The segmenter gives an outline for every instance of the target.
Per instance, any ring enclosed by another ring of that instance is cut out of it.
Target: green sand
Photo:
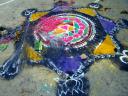
[[[56,86],[57,74],[56,74],[52,71],[46,68],[40,66],[36,66],[32,67],[27,65],[23,65],[22,72],[14,79],[9,81],[0,79],[0,96],[55,96],[56,90]],[[91,87],[90,92],[90,96],[128,96],[128,72],[122,71],[121,71],[109,60],[102,60],[97,62],[92,66],[91,66],[90,70],[87,74],[88,78],[89,78]],[[0,6],[0,19],[0,26],[3,25],[11,27],[14,27],[20,24],[22,24],[22,20],[26,19],[19,14],[25,9],[30,8],[37,8],[40,10],[46,9],[45,10],[52,8],[53,4],[53,0],[15,0],[15,1],[9,4],[2,6]],[[100,2],[103,6],[107,8],[111,8],[112,9],[105,12],[106,11],[100,11],[101,14],[115,20],[118,20],[118,18],[123,17],[128,19],[128,15],[123,15],[119,13],[123,10],[127,10],[128,6],[128,0],[103,0],[103,2]],[[10,56],[13,52],[13,47],[11,43],[10,42],[9,46],[5,52],[1,53],[0,54],[0,64]],[[118,34],[118,38],[121,42],[123,44],[128,47],[128,30],[123,30]],[[74,6],[78,7],[82,6],[86,6],[89,2],[96,0],[76,0],[76,4]],[[5,0],[0,0],[1,2]]]

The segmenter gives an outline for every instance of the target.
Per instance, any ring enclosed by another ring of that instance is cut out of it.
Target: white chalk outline
[[[5,5],[14,1],[16,0],[10,0],[8,1],[0,4],[0,6],[1,6]]]
[[[95,0],[95,4],[96,3],[100,2],[100,0]]]

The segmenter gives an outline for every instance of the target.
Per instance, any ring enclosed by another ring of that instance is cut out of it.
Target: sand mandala
[[[128,21],[124,19],[121,19],[116,22],[100,15],[97,10],[102,6],[97,3],[90,3],[87,8],[75,8],[68,6],[67,2],[60,1],[55,3],[54,7],[50,10],[46,11],[39,11],[36,9],[28,9],[22,12],[22,15],[26,17],[26,20],[24,24],[19,26],[14,29],[7,28],[1,32],[0,37],[0,50],[5,50],[9,42],[14,41],[15,51],[10,58],[6,60],[0,69],[0,76],[6,79],[11,79],[15,77],[19,72],[22,65],[26,62],[31,65],[40,64],[55,71],[59,75],[60,79],[59,78],[56,94],[56,96],[89,96],[89,82],[86,76],[86,73],[90,67],[95,61],[100,59],[109,58],[118,65],[121,70],[128,70],[128,50],[124,48],[118,40],[117,41],[116,35],[120,29],[128,28]]]

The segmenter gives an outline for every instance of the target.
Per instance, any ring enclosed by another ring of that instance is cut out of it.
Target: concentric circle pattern
[[[42,40],[43,41],[45,46],[50,47],[50,46],[54,41],[55,46],[61,46],[63,44],[65,46],[69,46],[75,48],[79,48],[84,46],[89,42],[87,41],[91,41],[94,37],[96,33],[95,26],[93,22],[88,18],[84,17],[81,15],[70,13],[61,13],[63,14],[58,14],[47,17],[42,17],[39,22],[36,26],[34,31],[35,35],[35,37]]]

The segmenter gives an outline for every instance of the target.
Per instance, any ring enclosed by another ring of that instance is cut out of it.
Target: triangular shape
[[[41,61],[43,59],[39,53],[37,52],[31,47],[27,45],[26,48],[27,56],[30,60],[37,61]]]
[[[73,36],[73,33],[71,32],[67,33],[70,35],[68,36]]]
[[[53,34],[57,34],[55,35],[60,34],[66,32],[65,30],[61,28],[57,28],[57,30],[56,28]]]
[[[109,35],[107,35],[104,41],[94,50],[94,54],[97,55],[103,55],[107,54],[114,55],[115,53],[115,51],[116,47],[111,38]]]
[[[69,26],[69,31],[74,31],[74,26]]]
[[[74,25],[76,29],[79,29],[79,26],[76,22]]]
[[[32,14],[29,19],[29,21],[31,21],[32,22],[37,20],[48,13],[49,12],[37,12],[33,14]]]
[[[109,20],[101,18],[99,18],[99,20],[103,27],[107,33],[111,34],[115,27],[116,27],[116,23],[113,22]]]
[[[75,11],[77,11],[91,16],[96,16],[96,13],[94,9],[84,8],[80,8]]]

